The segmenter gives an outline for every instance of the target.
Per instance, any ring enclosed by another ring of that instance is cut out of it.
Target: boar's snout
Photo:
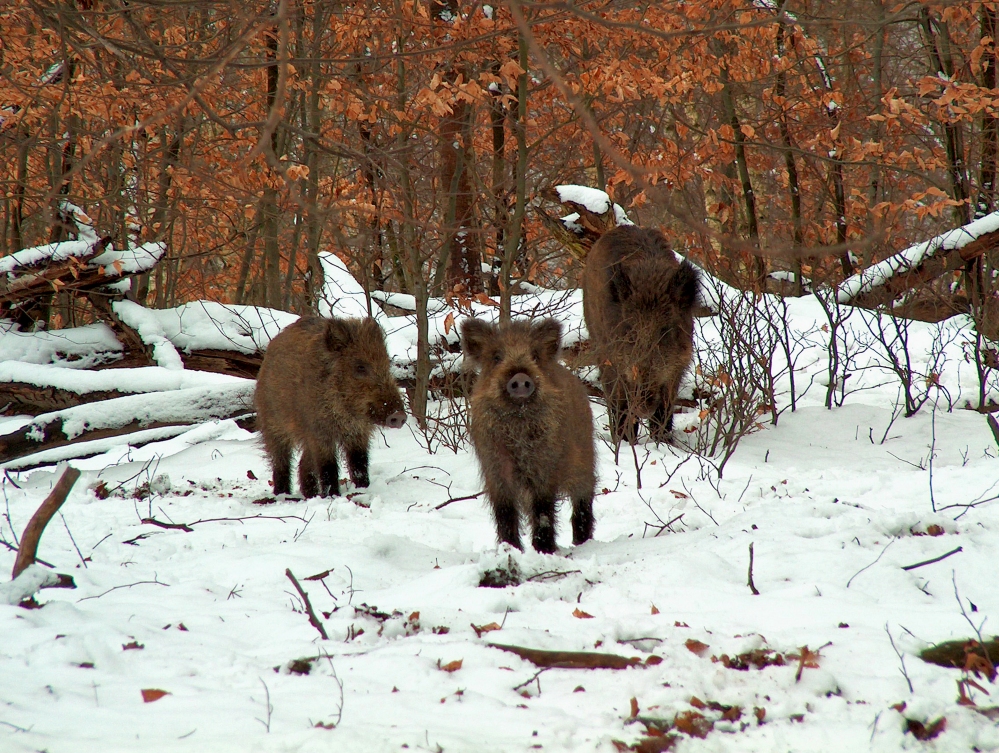
[[[396,411],[389,415],[385,420],[385,425],[390,428],[397,429],[402,427],[405,423],[406,419],[406,415],[404,411]]]
[[[506,388],[508,395],[515,400],[521,401],[525,401],[532,396],[536,388],[534,380],[527,374],[523,372],[518,372],[511,377],[507,383]]]

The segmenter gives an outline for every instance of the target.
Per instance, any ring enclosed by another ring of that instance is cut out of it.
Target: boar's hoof
[[[516,374],[507,382],[506,389],[509,395],[516,400],[527,400],[535,391],[535,385],[530,376],[522,372]]]
[[[405,424],[406,418],[405,412],[401,411],[396,411],[387,417],[385,423],[387,427],[395,429],[401,428]]]

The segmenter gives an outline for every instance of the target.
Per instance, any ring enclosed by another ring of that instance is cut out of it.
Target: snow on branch
[[[924,242],[912,246],[843,281],[838,287],[837,295],[839,303],[871,307],[889,303],[909,289],[947,273],[962,268],[964,264],[999,246],[999,212],[995,212],[966,225],[949,231]]]

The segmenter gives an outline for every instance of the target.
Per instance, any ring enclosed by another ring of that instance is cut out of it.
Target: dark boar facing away
[[[368,447],[375,424],[399,429],[405,422],[404,405],[393,377],[382,331],[373,319],[341,319],[307,318],[294,323],[277,335],[269,344],[259,372],[255,394],[257,420],[273,470],[274,494],[290,494],[290,471],[293,448],[302,448],[298,476],[303,497],[339,494],[338,446],[343,448],[351,481],[358,487],[368,487]]]
[[[471,438],[482,469],[487,495],[492,507],[499,539],[521,549],[520,520],[522,514],[530,517],[533,547],[539,552],[553,553],[556,541],[556,499],[563,495],[572,499],[573,544],[580,544],[591,538],[593,529],[594,461],[592,418],[586,391],[578,379],[558,362],[562,326],[552,318],[535,323],[517,321],[495,326],[472,318],[463,323],[461,331],[463,352],[480,372],[469,400]]]
[[[634,441],[640,419],[648,419],[651,437],[657,442],[668,440],[672,430],[674,407],[680,382],[691,361],[693,350],[693,314],[699,282],[697,270],[687,261],[678,263],[668,241],[659,231],[623,225],[608,232],[594,244],[587,257],[583,276],[584,312],[592,349],[600,368],[600,377],[606,397],[612,432],[616,440]]]

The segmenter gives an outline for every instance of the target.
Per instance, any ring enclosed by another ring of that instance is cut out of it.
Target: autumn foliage
[[[118,247],[133,242],[167,241],[167,256],[129,295],[147,305],[168,306],[199,297],[304,310],[316,295],[321,251],[339,253],[368,287],[428,295],[501,293],[519,278],[550,286],[577,285],[578,261],[551,238],[533,208],[550,201],[555,184],[577,183],[606,188],[638,224],[662,227],[678,248],[743,287],[774,286],[766,274],[779,270],[827,281],[995,208],[999,94],[995,79],[996,3],[885,3],[875,0],[733,2],[729,0],[477,4],[445,0],[342,3],[329,0],[212,0],[133,4],[115,0],[32,0],[0,7],[0,255],[68,236],[58,211],[65,199],[82,208]],[[67,297],[57,315],[68,323],[84,316]]]

